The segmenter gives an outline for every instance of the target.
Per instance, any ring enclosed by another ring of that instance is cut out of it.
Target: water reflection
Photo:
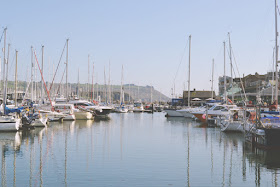
[[[57,123],[52,123],[48,128],[37,128],[33,130],[8,133],[0,133],[1,156],[1,186],[22,186],[22,184],[33,186],[66,186],[70,185],[75,186],[83,185],[88,186],[165,186],[169,185],[178,186],[229,186],[254,185],[277,186],[279,178],[280,159],[280,151],[265,151],[254,149],[245,143],[243,134],[223,133],[217,128],[200,128],[200,123],[184,118],[165,118],[159,114],[112,114],[110,120],[101,121],[81,121]]]

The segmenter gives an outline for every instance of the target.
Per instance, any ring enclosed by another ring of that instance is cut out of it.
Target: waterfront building
[[[190,91],[190,95],[191,105],[205,103],[207,100],[208,99],[212,98],[212,92],[210,91],[198,91],[194,89],[195,90]],[[188,103],[188,91],[183,91],[183,101],[184,105],[187,105]],[[215,91],[213,91],[213,99],[217,98],[216,97]]]

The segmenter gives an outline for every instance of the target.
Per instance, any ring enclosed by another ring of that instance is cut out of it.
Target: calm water
[[[146,186],[271,186],[277,186],[280,181],[280,154],[273,152],[254,151],[244,145],[243,134],[222,134],[218,128],[206,128],[199,123],[183,118],[165,118],[163,113],[147,114],[139,114],[130,113],[126,114],[111,114],[111,119],[107,121],[82,121],[58,123],[53,123],[47,128],[15,133],[0,133],[1,157],[1,186]]]

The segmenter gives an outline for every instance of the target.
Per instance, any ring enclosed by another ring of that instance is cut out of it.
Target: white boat
[[[228,115],[221,117],[218,123],[219,123],[218,126],[220,126],[221,130],[221,131],[226,132],[244,132],[244,123],[246,118],[244,118],[244,110],[241,110],[237,108],[233,109],[230,109]]]
[[[166,113],[166,117],[184,117],[182,113],[181,115],[181,113],[176,110],[178,109],[164,109],[164,110]]]
[[[65,115],[61,113],[55,111],[43,110],[38,110],[42,115],[46,115],[47,118],[51,121],[62,121],[65,117]]]
[[[69,103],[74,104],[74,107],[79,108],[81,107],[85,109],[89,110],[94,113],[95,117],[107,117],[111,112],[112,111],[112,107],[106,106],[94,105],[94,104],[87,101],[81,100],[72,100],[74,101],[69,101]]]
[[[206,122],[207,118],[206,114],[207,116],[208,114],[208,118],[218,117],[221,116],[225,116],[229,114],[229,110],[239,108],[235,105],[222,105],[218,104],[213,106],[207,110],[203,111],[196,111],[191,113],[202,122]]]
[[[142,103],[140,102],[135,102],[133,108],[133,112],[144,112],[144,107]]]
[[[191,113],[193,108],[183,108],[185,109],[175,110],[180,113],[185,117],[188,118],[191,118],[195,116]]]
[[[93,120],[94,118],[93,114],[89,111],[80,107],[78,109],[74,109],[74,112],[76,120]]]
[[[64,119],[62,120],[69,121],[74,121],[76,119],[74,113],[74,105],[72,104],[55,104],[54,106],[54,110],[57,112],[59,112],[65,115]]]
[[[127,113],[128,112],[128,108],[125,106],[117,106],[119,107],[115,107],[115,112],[120,113]]]
[[[0,131],[18,131],[21,123],[21,120],[13,117],[14,116],[0,116]]]
[[[203,107],[199,107],[193,108],[190,107],[178,110],[176,111],[179,112],[185,117],[188,118],[192,118],[196,117],[191,113],[196,112],[203,112],[207,109],[206,108],[204,105]]]
[[[224,120],[222,121],[221,122],[221,131],[224,132],[244,132],[243,123],[239,122],[241,121]]]

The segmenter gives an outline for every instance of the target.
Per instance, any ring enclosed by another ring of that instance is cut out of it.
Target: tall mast
[[[277,42],[278,38],[277,22],[277,0],[275,0],[275,71],[276,73],[275,78],[276,82],[275,91],[276,89],[275,94],[276,108],[278,111],[278,40]]]
[[[33,46],[31,46],[31,99],[32,103],[34,99],[33,96],[34,91],[33,78],[33,72],[34,74],[33,70],[34,66],[33,59]]]
[[[94,63],[93,61],[93,65],[92,78],[92,103],[94,99]]]
[[[190,70],[191,56],[191,34],[189,37],[189,66],[188,70],[189,68],[188,77],[188,107],[190,107]]]
[[[120,104],[122,104],[123,98],[123,66],[122,64],[122,69],[121,82],[121,86],[120,99]]]
[[[34,95],[34,99],[36,103],[37,100],[37,67],[34,63],[34,90],[35,88]]]
[[[7,73],[6,71],[5,86],[5,93],[3,98],[4,102],[4,115],[6,113],[5,106],[6,106],[7,94],[8,80],[8,76],[9,68],[8,63],[9,65],[9,56],[10,48],[10,44],[8,44],[8,52],[6,66],[7,66],[6,69]]]
[[[275,46],[273,49],[273,58],[272,73],[272,80],[274,81],[275,80],[274,73],[275,63],[274,65],[275,59],[274,55],[275,57]],[[272,83],[272,96],[271,100],[273,103],[274,99],[274,94],[275,94],[274,90],[274,86]]]
[[[89,89],[90,75],[90,55],[88,55],[88,76],[87,89],[87,100],[90,100],[89,93]]]
[[[17,107],[17,72],[18,58],[18,52],[16,49],[16,59],[15,74],[15,107]]]
[[[233,73],[232,58],[232,50],[230,37],[230,33],[228,31],[229,43],[229,54],[230,52],[229,56],[230,54],[230,59],[231,73],[231,77],[230,82],[232,93],[232,102],[234,102],[234,98],[233,87]]]
[[[68,91],[68,45],[69,39],[67,39],[67,44],[66,59],[66,97],[65,95],[67,102],[68,100],[68,94],[69,96]]]
[[[41,67],[42,75],[45,75],[43,74],[44,66],[44,47],[42,44],[42,63]],[[41,99],[43,103],[43,85],[44,87],[43,82],[43,76],[41,76]]]
[[[111,75],[110,66],[110,60],[109,62],[109,74],[108,83],[109,95],[108,93],[109,101],[110,105],[111,103],[111,88],[110,83],[111,85],[110,80],[110,73]]]
[[[131,99],[130,95],[131,95],[130,89],[130,85],[131,85],[129,82],[129,105],[131,101]]]
[[[79,76],[79,67],[78,70],[78,82],[77,95],[78,99],[80,99],[79,96],[80,85]]]
[[[151,104],[152,102],[153,97],[152,90],[152,83],[151,85]]]
[[[94,99],[94,61],[93,63],[93,67],[92,71],[93,69],[92,74],[92,95],[91,98],[92,96],[91,101],[92,103]]]
[[[103,89],[104,91],[103,96],[104,94],[104,99],[106,106],[107,104],[107,91],[106,78],[105,65],[104,67],[104,89]]]
[[[211,90],[211,98],[214,99],[213,97],[214,97],[213,91],[213,87],[214,75],[214,58],[212,61],[212,79],[211,83],[212,81]]]
[[[5,86],[4,88],[5,82],[5,72],[6,74],[5,70],[6,58],[5,54],[6,56],[6,38],[7,26],[4,30],[4,44],[3,51],[4,55],[3,64],[3,92],[4,90]]]
[[[99,92],[98,77],[98,71],[96,74],[96,86],[97,84],[96,97],[96,98],[99,103],[99,94],[98,96]]]
[[[227,101],[226,86],[226,47],[225,42],[223,42],[224,46],[224,100],[227,104],[228,102]]]

